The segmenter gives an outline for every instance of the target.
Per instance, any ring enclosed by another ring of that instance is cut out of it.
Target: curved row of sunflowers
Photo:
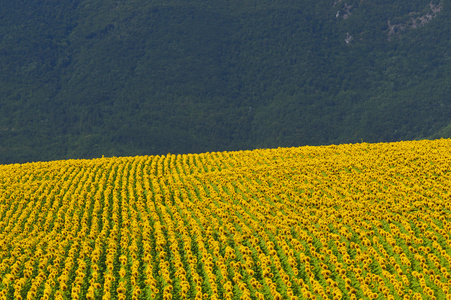
[[[0,166],[0,299],[263,299],[451,299],[451,140],[436,140],[373,144],[356,144],[178,155],[129,157],[45,162]]]

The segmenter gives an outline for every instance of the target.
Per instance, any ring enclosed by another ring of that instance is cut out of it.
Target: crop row
[[[178,155],[126,157],[32,163],[0,166],[0,299],[286,299],[451,299],[451,140],[438,140],[374,144],[340,145]]]

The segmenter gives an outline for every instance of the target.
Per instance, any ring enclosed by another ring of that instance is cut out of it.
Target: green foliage
[[[278,1],[158,0],[114,1],[70,0],[37,2],[29,0],[1,1],[0,16],[0,87],[2,94],[0,101],[0,163],[108,156],[179,153],[355,142],[372,142],[450,136],[451,106],[449,102],[451,76],[450,43],[450,9],[448,0],[342,1]],[[413,28],[408,24],[428,15],[433,15],[427,24]],[[388,21],[398,26],[391,35]],[[442,9],[434,15],[430,3]]]

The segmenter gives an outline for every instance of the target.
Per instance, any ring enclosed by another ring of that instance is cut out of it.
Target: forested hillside
[[[62,0],[58,1],[0,0],[0,163],[76,158],[217,151],[287,146],[313,145],[367,141],[374,142],[448,136],[451,114],[450,1],[446,0],[359,1],[355,0],[229,0],[146,0],[124,1]]]

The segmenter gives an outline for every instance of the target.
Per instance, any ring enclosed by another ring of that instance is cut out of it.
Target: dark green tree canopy
[[[355,0],[238,0],[225,1],[213,0],[146,0],[124,1],[62,0],[58,1],[0,0],[0,89],[0,163],[91,157],[197,152],[357,142],[375,142],[450,136],[451,106],[450,1],[446,0],[359,1]]]

